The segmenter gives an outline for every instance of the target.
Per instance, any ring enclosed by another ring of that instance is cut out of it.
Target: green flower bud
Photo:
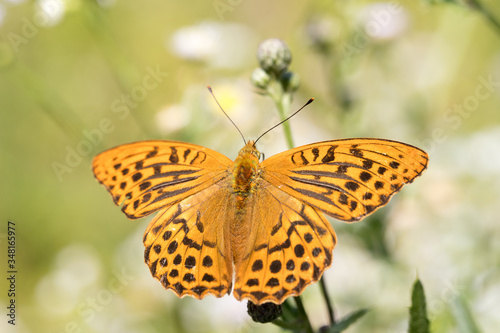
[[[290,51],[286,43],[279,39],[273,38],[275,39],[268,39],[261,43],[258,48],[257,53],[257,58],[262,69],[267,72],[272,72],[278,74],[286,70],[291,62],[292,56]]]
[[[250,78],[253,85],[257,87],[262,89],[266,89],[270,81],[270,76],[261,68],[256,68],[252,73],[251,78]]]
[[[261,323],[267,323],[272,321],[278,318],[282,313],[282,309],[281,305],[279,305],[272,303],[264,303],[260,305],[257,305],[250,301],[248,301],[247,306],[247,311],[253,321]]]
[[[299,75],[293,72],[285,72],[281,74],[280,79],[280,80],[285,91],[289,92],[293,92],[297,90],[300,84],[300,79]]]

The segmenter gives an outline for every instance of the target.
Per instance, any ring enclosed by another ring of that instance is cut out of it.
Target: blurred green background
[[[248,78],[257,66],[255,55],[259,42],[275,36],[287,42],[294,56],[290,69],[301,77],[301,85],[294,98],[294,110],[314,96],[315,102],[290,121],[296,145],[344,137],[378,137],[402,141],[421,147],[430,154],[430,166],[423,176],[396,196],[389,205],[365,221],[350,225],[331,220],[339,238],[332,266],[324,275],[338,317],[365,306],[372,310],[347,332],[406,332],[411,286],[417,274],[425,287],[433,332],[465,332],[460,322],[469,312],[479,332],[495,332],[500,326],[500,205],[500,30],[482,13],[457,4],[430,3],[426,1],[272,1],[221,0],[182,2],[152,1],[4,0],[0,2],[0,267],[0,332],[280,332],[276,326],[253,323],[247,315],[245,302],[239,303],[233,298],[179,299],[153,279],[143,261],[142,235],[151,217],[130,222],[92,176],[90,161],[95,154],[119,144],[146,139],[180,140],[204,145],[234,158],[244,143],[213,101],[205,86],[211,85],[220,102],[247,138],[254,138],[279,121],[272,100],[256,94]],[[16,222],[17,315],[15,327],[7,324],[7,221]],[[305,307],[316,329],[328,322],[318,285],[312,285],[303,292]],[[259,147],[268,157],[287,148],[280,127],[261,139]],[[500,17],[499,0],[481,0],[493,17]]]

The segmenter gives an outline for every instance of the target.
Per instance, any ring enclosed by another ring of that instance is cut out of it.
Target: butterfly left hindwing
[[[232,208],[228,204],[230,194],[227,189],[219,184],[214,184],[206,189],[160,211],[150,223],[144,234],[145,261],[154,277],[159,280],[166,289],[171,289],[180,297],[188,295],[200,299],[210,294],[220,298],[231,291],[233,275],[232,258],[230,244],[230,236],[227,231],[228,226],[232,221],[233,215]]]

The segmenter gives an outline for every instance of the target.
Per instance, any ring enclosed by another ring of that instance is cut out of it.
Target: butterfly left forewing
[[[142,217],[181,200],[200,191],[225,177],[226,168],[233,162],[228,158],[217,152],[204,147],[182,142],[170,141],[143,141],[119,146],[101,153],[95,157],[92,163],[94,175],[100,183],[104,185],[112,196],[116,205],[123,204],[122,211],[130,218],[134,219]]]
[[[268,181],[289,194],[323,211],[334,218],[346,221],[356,221],[369,214],[387,203],[392,195],[400,190],[404,184],[410,183],[426,169],[428,157],[424,151],[410,145],[394,141],[378,139],[347,139],[321,142],[304,146],[289,150],[271,157],[262,162],[262,178]]]

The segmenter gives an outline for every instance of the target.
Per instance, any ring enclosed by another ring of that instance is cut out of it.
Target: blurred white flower
[[[232,294],[220,298],[216,298],[210,295],[202,300],[195,300],[187,297],[185,306],[181,308],[180,316],[182,321],[185,325],[187,331],[200,332],[211,332],[215,331],[226,332],[235,332],[249,320],[246,303],[237,301]]]
[[[54,270],[41,279],[36,288],[36,299],[42,309],[47,312],[56,315],[71,313],[80,300],[83,289],[96,282],[100,272],[100,263],[95,253],[90,247],[79,245],[72,245],[63,249],[56,257]]]
[[[185,88],[181,100],[178,104],[166,106],[159,111],[156,116],[156,122],[158,127],[163,134],[169,134],[173,132],[189,126],[190,130],[196,131],[198,129],[209,132],[214,129],[220,134],[210,137],[217,141],[216,147],[221,141],[227,143],[227,135],[238,134],[222,113],[205,86],[199,85],[192,85]],[[248,79],[242,79],[214,82],[212,87],[215,95],[221,106],[246,136],[250,134],[250,131],[255,125],[259,115],[256,111],[253,104],[253,95]],[[207,123],[208,120],[215,120]],[[259,127],[260,131],[263,129]]]
[[[191,118],[190,110],[182,105],[171,105],[165,107],[157,113],[156,118],[156,123],[160,130],[164,134],[168,134],[174,132],[183,128],[188,124]]]
[[[61,0],[38,0],[37,5],[37,9],[33,17],[36,25],[41,26],[53,26],[59,23],[63,18],[66,11],[66,2]]]
[[[172,50],[177,56],[190,60],[197,60],[201,61],[211,57],[216,53],[216,40],[219,34],[213,28],[209,27],[208,28],[206,23],[197,26],[184,27],[176,31],[172,37],[170,43]]]
[[[478,131],[470,136],[461,138],[451,138],[443,143],[439,150],[440,154],[432,157],[442,165],[448,164],[449,173],[455,176],[468,175],[490,182],[490,184],[498,184],[498,177],[500,174],[500,147],[497,142],[500,142],[500,126],[495,126],[482,131]]]
[[[474,305],[478,321],[482,323],[489,322],[489,325],[481,325],[484,327],[500,327],[500,317],[496,314],[500,313],[500,305],[498,301],[500,298],[500,285],[498,282],[499,271],[498,267],[491,267],[489,270],[477,275],[476,280],[474,281],[475,292],[477,295],[476,301]]]
[[[361,14],[361,23],[367,35],[376,41],[384,41],[396,38],[402,34],[406,29],[408,25],[408,17],[401,4],[393,3],[380,2],[369,5]]]
[[[219,82],[214,85],[213,88],[214,93],[218,101],[224,110],[242,131],[250,127],[246,125],[251,125],[255,113],[251,111],[253,96],[250,85],[245,78],[244,80]],[[218,107],[214,108],[210,107],[211,110],[219,115],[222,115]],[[212,96],[206,95],[211,100],[212,100]]]
[[[253,60],[256,43],[255,37],[250,29],[240,24],[232,23],[203,22],[200,25],[184,27],[178,30],[169,38],[167,47],[175,54],[180,57],[188,60],[205,62],[214,67],[221,68],[236,68],[249,61]]]

